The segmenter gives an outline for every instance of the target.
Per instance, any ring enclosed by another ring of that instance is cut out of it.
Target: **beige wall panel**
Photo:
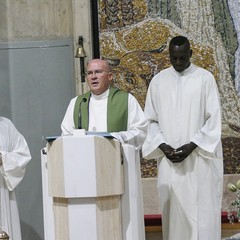
[[[0,29],[0,40],[3,41],[31,40],[52,39],[60,37],[68,37],[73,35],[72,0],[54,0],[50,1],[42,0],[16,0],[14,1],[1,1],[0,6],[1,25],[4,24]]]

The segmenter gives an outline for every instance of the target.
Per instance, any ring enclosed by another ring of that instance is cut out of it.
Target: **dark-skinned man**
[[[160,204],[162,213],[163,229],[163,240],[221,240],[221,208],[222,196],[223,164],[221,140],[221,113],[219,96],[217,86],[214,77],[210,72],[191,63],[192,52],[189,41],[185,36],[177,36],[170,41],[169,48],[169,55],[172,66],[158,73],[152,80],[148,90],[145,107],[145,114],[149,122],[147,138],[143,146],[143,157],[147,159],[155,158],[158,159],[158,188],[160,196]]]

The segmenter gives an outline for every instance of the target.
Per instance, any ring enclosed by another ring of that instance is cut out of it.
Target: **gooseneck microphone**
[[[81,119],[82,121],[81,114],[81,107],[82,103],[88,101],[86,100],[88,99],[84,98],[80,101],[79,105],[79,109],[78,120],[78,129],[81,129],[82,127],[82,122]]]

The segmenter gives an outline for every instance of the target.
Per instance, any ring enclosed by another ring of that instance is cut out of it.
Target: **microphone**
[[[86,100],[88,99],[84,98],[80,101],[79,105],[79,109],[78,120],[78,129],[81,129],[82,128],[81,115],[81,107],[82,103],[88,101]]]

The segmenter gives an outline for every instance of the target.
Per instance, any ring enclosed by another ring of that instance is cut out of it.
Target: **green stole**
[[[110,132],[116,132],[123,131],[127,130],[128,114],[128,93],[122,91],[116,88],[110,88],[108,97],[107,112],[107,131]],[[77,97],[75,104],[74,111],[73,115],[74,119],[75,128],[77,129],[78,128],[79,116],[79,109],[80,109],[82,128],[88,131],[89,119],[89,104],[91,96],[91,95],[90,91],[86,93]],[[85,103],[81,100],[84,98],[88,99]],[[81,107],[80,105],[81,102]]]

